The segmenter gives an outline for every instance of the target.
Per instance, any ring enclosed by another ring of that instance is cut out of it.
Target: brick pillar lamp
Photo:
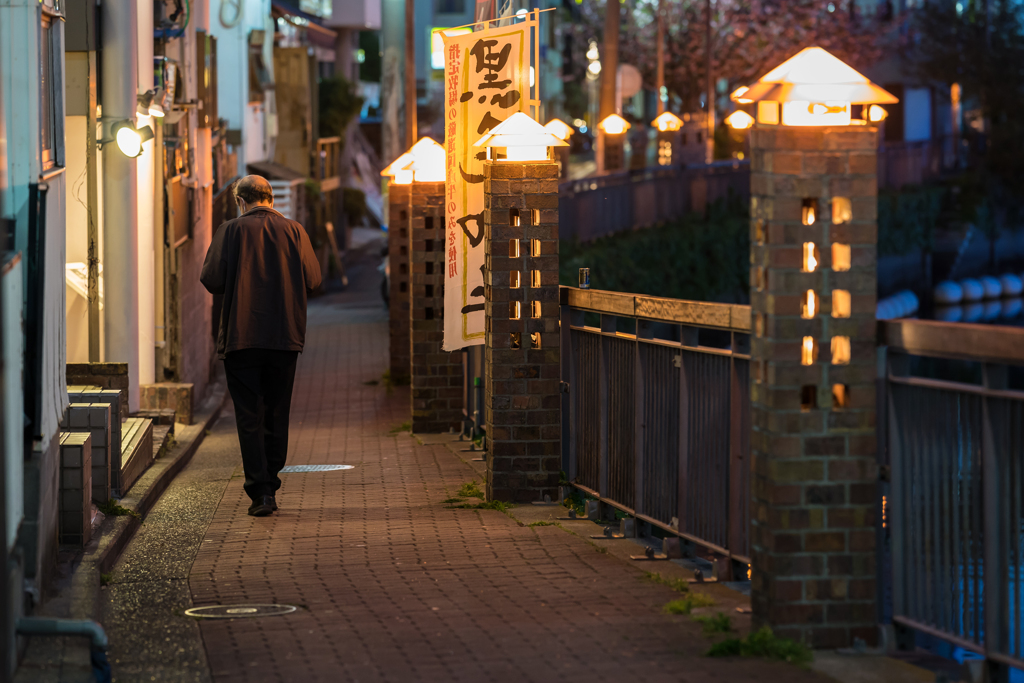
[[[485,297],[485,418],[487,441],[487,495],[490,500],[529,502],[557,498],[560,464],[559,323],[558,258],[558,165],[551,158],[551,148],[567,145],[521,111],[508,118],[474,145],[488,150],[484,165]]]
[[[410,187],[409,237],[407,241],[410,255],[410,323],[412,428],[413,433],[439,433],[462,429],[462,353],[448,353],[442,350],[444,332],[445,230],[444,226],[445,172],[445,149],[431,138],[423,138],[411,148],[413,181]]]
[[[604,135],[604,171],[609,172],[625,170],[625,150],[626,132],[632,126],[627,121],[617,114],[611,114],[599,123],[598,127]]]
[[[751,359],[752,437],[752,548],[753,613],[755,625],[770,625],[777,633],[819,647],[849,646],[857,636],[871,643],[877,640],[875,523],[877,469],[875,432],[877,129],[853,115],[854,106],[897,99],[821,48],[808,48],[766,75],[741,95],[756,104],[757,120],[751,131],[751,292],[753,331]]]
[[[683,121],[673,113],[666,111],[654,119],[651,124],[657,131],[657,160],[659,166],[666,166],[681,162],[681,147],[680,140]]]
[[[564,180],[569,178],[569,154],[570,152],[569,141],[574,129],[558,118],[554,118],[543,127],[553,135],[567,144],[564,146],[554,148],[553,153],[560,169],[559,177]]]
[[[408,382],[410,374],[410,257],[409,253],[411,197],[413,173],[410,167],[413,160],[410,151],[400,156],[380,173],[389,179],[387,190],[388,224],[388,267],[389,339],[390,350],[389,359],[389,375],[393,383],[404,384]]]

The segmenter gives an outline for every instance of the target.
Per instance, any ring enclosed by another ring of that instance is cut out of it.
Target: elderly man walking
[[[211,293],[223,295],[216,350],[224,362],[228,387],[233,401],[245,477],[244,489],[252,501],[247,514],[261,518],[277,510],[276,494],[282,483],[278,475],[286,463],[290,406],[298,354],[303,348],[305,339],[307,295],[321,284],[321,272],[306,231],[300,224],[283,216],[273,208],[273,191],[266,179],[252,174],[238,181],[233,190],[240,216],[221,225],[214,236],[201,273],[201,282]]]

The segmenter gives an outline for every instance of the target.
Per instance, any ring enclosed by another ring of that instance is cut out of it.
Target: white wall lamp
[[[137,129],[135,125],[130,119],[115,122],[110,129],[113,137],[101,139],[98,143],[101,147],[115,141],[119,150],[126,156],[130,158],[139,157],[142,153],[144,143],[154,138],[154,132],[151,126],[147,125]]]

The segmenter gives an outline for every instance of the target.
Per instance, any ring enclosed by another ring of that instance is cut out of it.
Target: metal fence
[[[935,179],[957,167],[959,151],[955,145],[955,139],[951,135],[930,140],[910,142],[886,143],[878,149],[878,183],[880,188],[898,189],[905,185],[920,185]]]
[[[891,580],[891,615],[896,626],[926,633],[981,655],[998,666],[1024,666],[1024,555],[1024,371],[1024,329],[912,320],[880,322],[880,344],[887,346],[884,383],[885,408],[880,432],[883,464],[891,467],[891,482],[885,490],[880,546],[884,584]]]
[[[750,176],[748,161],[722,161],[710,165],[653,167],[561,183],[559,190],[559,238],[586,241],[626,230],[643,228],[681,217],[690,212],[703,212],[708,204],[731,195],[744,201],[749,198]]]
[[[584,493],[709,550],[716,555],[749,564],[749,448],[750,412],[748,391],[750,310],[747,306],[694,302],[565,287],[561,289],[561,333],[562,379],[569,391],[563,406],[563,467],[572,483]]]

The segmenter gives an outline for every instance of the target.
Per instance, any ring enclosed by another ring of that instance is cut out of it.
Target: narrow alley
[[[386,311],[378,298],[376,272],[366,261],[353,270],[350,290],[317,299],[310,307],[308,344],[300,359],[292,414],[289,465],[349,465],[349,470],[284,474],[279,511],[267,519],[247,516],[232,412],[228,406],[188,468],[178,477],[142,526],[106,586],[114,681],[539,681],[558,680],[615,681],[822,680],[818,675],[795,666],[761,660],[721,660],[703,656],[711,644],[691,617],[663,614],[662,606],[681,596],[670,587],[646,580],[646,572],[598,546],[629,541],[595,542],[555,525],[529,526],[518,518],[565,516],[562,507],[498,510],[454,509],[444,502],[481,475],[440,437],[423,444],[402,428],[408,413],[408,388],[385,386],[381,378],[387,363]],[[194,620],[183,615],[190,606],[284,604],[299,608],[282,617]]]

